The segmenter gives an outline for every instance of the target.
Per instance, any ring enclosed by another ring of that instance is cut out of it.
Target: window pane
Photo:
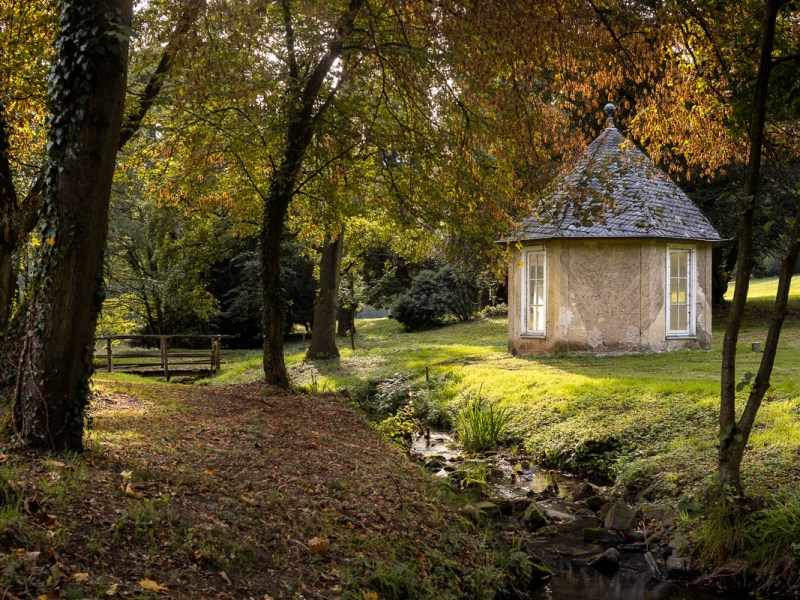
[[[688,250],[669,250],[668,256],[669,272],[668,284],[669,288],[668,300],[669,322],[668,332],[687,333],[691,331],[690,325],[691,287],[691,262],[692,252]]]
[[[536,332],[544,332],[545,302],[545,256],[543,252],[531,252],[526,255],[527,265],[527,291],[525,300],[527,305],[525,313],[527,322],[524,325],[527,331]]]
[[[675,330],[679,329],[678,325],[680,308],[674,305],[670,307],[670,329]]]

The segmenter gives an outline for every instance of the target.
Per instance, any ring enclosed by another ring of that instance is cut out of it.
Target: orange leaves
[[[327,538],[314,537],[308,541],[308,549],[311,554],[326,554],[329,548],[330,543]]]
[[[160,584],[154,580],[148,579],[142,579],[138,581],[138,585],[142,588],[149,591],[160,592],[165,592],[169,591],[169,587],[165,585]]]

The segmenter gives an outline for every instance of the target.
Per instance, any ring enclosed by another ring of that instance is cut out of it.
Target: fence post
[[[160,339],[160,348],[161,352],[162,364],[165,380],[169,381],[170,377],[169,370],[168,356],[167,347],[167,338],[163,335]]]
[[[217,337],[215,344],[215,372],[218,372],[220,370],[221,362],[221,338]]]
[[[112,374],[113,371],[113,362],[112,341],[110,337],[106,339],[107,359],[107,371]]]

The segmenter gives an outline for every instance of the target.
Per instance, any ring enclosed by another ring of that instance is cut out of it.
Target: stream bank
[[[429,432],[414,438],[409,454],[436,477],[447,478],[454,486],[477,493],[478,501],[465,506],[462,513],[478,525],[493,522],[510,534],[523,532],[527,534],[526,550],[553,573],[543,584],[532,590],[529,597],[538,600],[565,600],[577,598],[600,598],[610,600],[731,600],[747,597],[746,593],[719,593],[690,586],[691,574],[689,561],[680,555],[679,544],[673,539],[675,511],[666,507],[642,513],[614,496],[608,487],[596,485],[584,479],[540,468],[523,457],[499,453],[476,457],[464,456],[453,439],[444,432]]]

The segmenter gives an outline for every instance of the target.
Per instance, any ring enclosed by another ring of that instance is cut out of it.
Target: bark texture
[[[339,351],[336,344],[336,336],[337,312],[344,234],[343,230],[333,239],[326,232],[321,255],[319,289],[315,303],[312,334],[306,358],[315,359],[339,358]]]
[[[66,139],[57,143],[58,131],[50,131],[51,142],[64,149],[51,153],[46,189],[41,208],[43,228],[42,251],[34,282],[35,298],[28,315],[28,334],[23,348],[13,407],[13,422],[16,433],[26,444],[60,450],[82,450],[84,411],[88,398],[95,325],[102,300],[102,271],[111,186],[119,143],[125,92],[128,42],[117,34],[130,26],[132,0],[94,0],[90,2],[65,2],[61,4],[61,31],[56,62],[64,68],[89,60],[89,67],[83,74],[54,85],[60,94],[51,98],[55,119],[52,128],[57,130],[59,122],[72,123],[61,130]],[[83,30],[106,33],[87,37],[86,47],[75,41],[74,32]]]

